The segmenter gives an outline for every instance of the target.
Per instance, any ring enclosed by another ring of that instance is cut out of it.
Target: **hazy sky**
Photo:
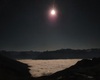
[[[35,51],[42,50],[54,50],[64,48],[80,49],[91,48],[100,48],[100,5],[99,0],[57,0],[55,1],[55,5],[57,12],[57,17],[53,20],[52,21],[49,14],[49,10],[52,8],[53,4],[53,0],[1,0],[0,3],[0,50],[37,50]]]

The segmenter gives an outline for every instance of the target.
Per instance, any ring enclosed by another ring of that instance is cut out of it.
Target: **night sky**
[[[55,3],[55,7],[57,12],[57,16],[52,19],[51,18],[49,12],[51,8],[52,10],[53,4],[53,0],[1,0],[0,3],[0,50],[34,50],[39,51],[50,50],[63,49],[61,48],[67,49],[65,48],[79,49],[96,48],[100,48],[100,5],[99,0],[56,0]]]

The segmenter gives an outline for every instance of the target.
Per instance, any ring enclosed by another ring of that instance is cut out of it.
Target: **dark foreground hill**
[[[93,58],[92,60],[84,59],[78,62],[74,65],[69,68],[66,69],[55,73],[51,75],[40,77],[36,79],[39,80],[100,80],[100,58]]]
[[[29,66],[25,64],[19,62],[8,58],[1,55],[0,56],[0,80],[32,80],[31,74],[29,72],[28,66],[29,68]]]

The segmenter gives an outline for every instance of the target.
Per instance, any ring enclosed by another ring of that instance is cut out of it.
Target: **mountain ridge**
[[[100,49],[86,49],[80,50],[82,49],[75,49],[77,50],[73,49],[59,49],[61,50],[49,51],[40,52],[36,51],[6,51],[4,50],[0,51],[0,54],[13,59],[44,59],[42,60],[49,59],[85,59],[86,57],[86,59],[90,58],[88,59],[96,57],[100,57]]]

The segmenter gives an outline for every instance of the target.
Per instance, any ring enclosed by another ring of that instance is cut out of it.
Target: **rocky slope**
[[[93,58],[92,60],[84,59],[78,62],[74,65],[69,68],[66,69],[55,73],[51,75],[40,77],[36,79],[39,80],[100,80],[100,58]]]
[[[29,68],[29,66],[25,64],[19,62],[8,58],[1,55],[0,56],[0,80],[32,80],[31,74],[29,72],[28,66]]]

